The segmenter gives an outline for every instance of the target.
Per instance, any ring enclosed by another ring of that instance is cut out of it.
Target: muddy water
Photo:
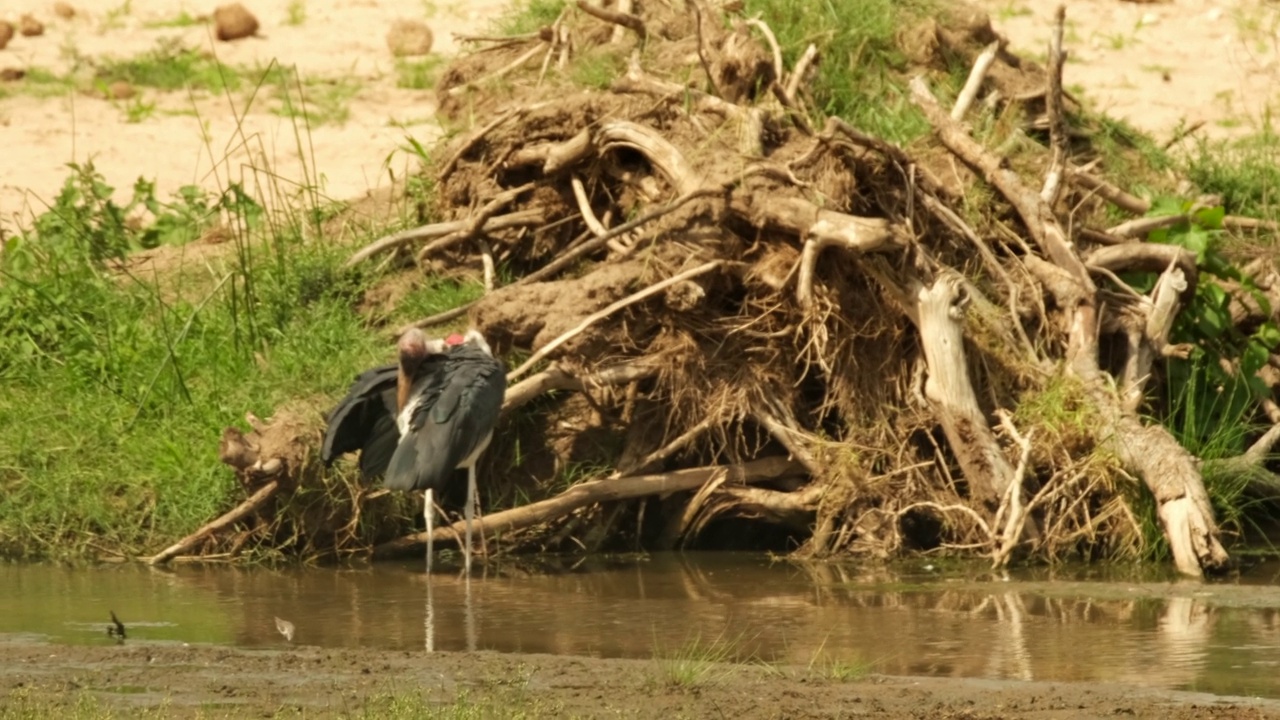
[[[0,662],[4,636],[43,637],[55,642],[105,644],[109,609],[127,624],[130,643],[180,642],[280,648],[288,642],[276,630],[275,616],[295,624],[294,643],[332,647],[373,647],[419,651],[479,649],[640,658],[676,652],[694,642],[731,648],[736,657],[808,665],[836,672],[865,664],[882,673],[1073,681],[1110,680],[1163,688],[1280,697],[1280,565],[1262,565],[1227,583],[1187,583],[1138,571],[1061,569],[1002,576],[960,567],[859,568],[831,565],[801,566],[754,556],[708,554],[594,561],[547,571],[492,569],[468,583],[449,572],[435,573],[429,588],[421,562],[342,569],[247,570],[218,567],[154,570],[132,566],[77,569],[43,566],[0,566]]]

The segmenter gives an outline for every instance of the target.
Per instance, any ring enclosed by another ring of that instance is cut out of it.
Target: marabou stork
[[[431,559],[434,518],[434,491],[443,488],[455,469],[468,469],[464,560],[467,573],[471,567],[473,518],[476,499],[475,463],[491,440],[506,389],[505,371],[478,330],[470,330],[464,335],[453,334],[444,339],[428,339],[420,330],[411,329],[398,340],[398,363],[371,369],[359,375],[345,398],[330,415],[321,457],[327,465],[340,454],[360,449],[360,469],[366,479],[385,474],[384,485],[393,490],[425,490],[424,509],[428,541],[428,567]]]

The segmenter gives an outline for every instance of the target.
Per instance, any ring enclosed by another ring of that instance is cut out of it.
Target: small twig
[[[537,44],[508,64],[485,76],[448,89],[446,93],[451,97],[455,97],[471,89],[478,87],[483,84],[503,77],[522,66],[550,44],[544,41]]]
[[[1057,202],[1066,166],[1068,149],[1067,144],[1068,140],[1063,109],[1063,90],[1062,83],[1065,54],[1063,47],[1063,40],[1065,21],[1065,5],[1059,5],[1056,10],[1054,27],[1051,37],[1049,51],[1049,66],[1047,71],[1049,82],[1049,90],[1046,103],[1052,152],[1051,161],[1040,196],[1050,208]]]
[[[492,250],[488,242],[482,239],[477,239],[476,243],[480,253],[483,267],[484,287],[487,294],[494,290],[495,266]]]
[[[568,26],[562,25],[559,30],[558,38],[559,48],[559,55],[557,59],[557,69],[562,71],[566,69],[572,48],[572,37]]]
[[[775,34],[767,23],[757,18],[752,18],[745,21],[747,25],[757,28],[764,36],[771,50],[773,62],[775,81],[781,83],[784,77],[784,69],[782,53]]]
[[[1202,120],[1191,123],[1185,127],[1180,128],[1161,146],[1162,150],[1168,150],[1182,140],[1198,131],[1206,124],[1206,121]]]
[[[656,466],[677,452],[687,447],[714,424],[717,419],[714,415],[710,415],[662,447],[650,453],[640,460],[632,467],[626,470],[627,473],[638,473],[646,471]],[[622,476],[621,469],[617,474]]]
[[[593,324],[624,308],[646,299],[678,283],[706,273],[719,267],[723,261],[714,260],[678,274],[613,303],[601,310],[588,316],[573,328],[565,332],[542,347],[520,366],[508,373],[507,378],[509,382],[521,376],[556,349],[581,333]]]
[[[584,185],[578,176],[574,175],[571,179],[571,184],[579,211],[588,229],[597,237],[605,234],[607,230],[593,212]]]
[[[987,537],[991,537],[991,529],[987,522],[973,509],[964,505],[943,505],[937,502],[929,501],[919,501],[898,509],[895,514],[900,518],[911,510],[922,507],[927,507],[943,513],[956,512],[969,516],[982,530]],[[876,509],[883,513],[888,511]]]
[[[989,70],[995,60],[1001,46],[1001,41],[997,40],[989,44],[977,57],[965,84],[957,98],[950,115],[953,120],[962,121],[975,100]]]
[[[536,39],[540,37],[540,31],[534,31],[534,32],[505,36],[468,35],[455,33],[453,35],[454,39],[459,42],[485,42],[508,43]]]
[[[624,15],[632,15],[634,11],[634,0],[617,0],[617,4],[616,11]],[[620,44],[626,32],[627,28],[621,25],[616,25],[613,29],[612,35],[610,39],[610,44]]]
[[[998,542],[993,555],[993,567],[998,568],[1006,565],[1013,550],[1021,536],[1028,514],[1022,503],[1023,482],[1029,463],[1032,448],[1031,441],[1034,431],[1034,427],[1024,436],[1016,428],[1009,413],[1002,409],[997,411],[1001,426],[1012,440],[1021,448],[1019,461],[1000,507],[992,524],[999,529],[1001,515],[1008,509],[1004,528],[999,538],[992,538]]]
[[[642,45],[647,39],[647,30],[641,18],[631,13],[617,11],[593,5],[585,0],[577,0],[576,5],[580,10],[603,21],[624,27],[636,33]]]
[[[1118,187],[1102,179],[1084,172],[1072,171],[1067,176],[1069,181],[1095,193],[1120,208],[1137,215],[1142,215],[1150,210],[1150,203],[1143,199],[1126,192]]]
[[[354,254],[345,262],[343,267],[348,269],[375,255],[421,239],[438,238],[455,234],[467,228],[470,224],[470,219],[463,219],[426,225],[383,237],[366,246]],[[529,209],[489,218],[483,225],[480,232],[487,233],[518,227],[543,224],[545,220],[544,212],[540,209]]]
[[[799,430],[794,427],[794,423],[782,420],[767,410],[758,410],[751,414],[772,436],[788,450],[791,458],[801,463],[815,478],[820,476],[821,468],[820,464],[810,451],[798,441]]]
[[[1181,215],[1171,215],[1167,216],[1139,218],[1122,223],[1104,231],[1109,235],[1121,238],[1140,238],[1155,230],[1178,225],[1188,221],[1188,217]]]
[[[554,390],[566,390],[585,391],[630,383],[656,375],[659,371],[661,354],[641,357],[598,370],[589,374],[574,376],[557,365],[531,376],[507,388],[501,412],[506,414],[545,393]]]
[[[722,96],[712,69],[706,47],[705,36],[703,30],[703,19],[702,4],[700,0],[691,0],[690,5],[694,11],[697,42],[697,50],[700,63],[711,87],[713,95],[718,97]]]
[[[483,138],[498,127],[508,121],[549,105],[549,101],[510,110],[502,114],[471,134],[449,157],[441,167],[437,177],[438,182],[443,183],[452,173],[461,157]]]
[[[803,54],[797,61],[784,89],[785,95],[795,104],[799,104],[798,95],[801,84],[810,67],[819,58],[818,50],[816,44],[810,43]]]
[[[550,35],[548,51],[544,57],[536,86],[541,87],[543,81],[549,68],[551,59],[557,52],[560,48],[562,40],[561,29],[564,21],[569,11],[567,5],[561,11],[557,18],[550,28]]]
[[[468,219],[465,226],[451,234],[428,243],[419,252],[416,259],[420,263],[431,253],[474,238],[482,234],[488,221],[502,209],[522,194],[536,187],[537,182],[530,182],[523,185],[503,191],[495,196]]]

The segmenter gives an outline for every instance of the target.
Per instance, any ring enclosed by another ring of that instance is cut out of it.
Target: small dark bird
[[[117,617],[113,610],[109,612],[113,625],[107,627],[107,633],[108,637],[116,637],[118,643],[123,643],[126,638],[126,629],[123,623]]]

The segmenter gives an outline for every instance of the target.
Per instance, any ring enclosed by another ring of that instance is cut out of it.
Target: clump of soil
[[[1115,479],[1123,468],[1151,491],[1179,569],[1195,575],[1227,560],[1196,463],[1164,429],[1141,421],[1142,398],[1164,396],[1152,359],[1173,352],[1168,328],[1196,278],[1195,260],[1176,247],[1125,241],[1091,225],[1104,214],[1098,178],[1075,168],[1098,153],[1065,128],[1075,107],[1061,89],[1061,53],[1042,69],[1002,52],[986,17],[962,8],[903,35],[922,78],[912,83],[911,98],[933,129],[933,139],[904,149],[813,110],[810,66],[784,67],[761,23],[729,12],[725,23],[655,2],[633,11],[566,12],[556,23],[528,36],[490,43],[454,61],[440,82],[441,112],[472,127],[435,150],[432,174],[441,221],[416,235],[430,240],[412,255],[424,267],[485,253],[509,279],[468,308],[469,319],[512,364],[505,420],[481,465],[489,503],[484,530],[541,550],[760,545],[817,556],[957,549],[988,554],[997,566],[1019,557],[1141,553],[1144,541],[1131,499]],[[1018,132],[1034,147],[1011,160],[982,147],[958,119],[975,112],[1029,120]],[[930,86],[977,62],[985,47],[993,55],[965,103],[984,97],[991,109],[943,108]],[[1090,418],[1075,431],[1045,423],[1029,401],[1068,386]],[[1139,292],[1109,285],[1120,271],[1154,269],[1159,281],[1140,304],[1126,300]],[[587,89],[570,82],[572,63],[617,69],[604,87]],[[351,262],[414,243],[408,234],[360,253]],[[456,310],[415,323],[426,328],[458,318]],[[389,553],[425,540],[413,535],[387,547]],[[452,541],[455,529],[441,528],[435,541]]]
[[[25,37],[35,37],[43,35],[45,30],[43,23],[36,19],[34,16],[28,14],[21,17],[19,23],[19,32]]]
[[[432,31],[424,22],[406,19],[399,19],[393,23],[387,34],[386,40],[388,48],[393,55],[398,57],[419,56],[426,55],[431,51],[434,39]]]
[[[216,7],[212,16],[215,26],[215,35],[219,41],[232,41],[252,36],[257,33],[259,26],[257,18],[243,5],[238,3]]]

